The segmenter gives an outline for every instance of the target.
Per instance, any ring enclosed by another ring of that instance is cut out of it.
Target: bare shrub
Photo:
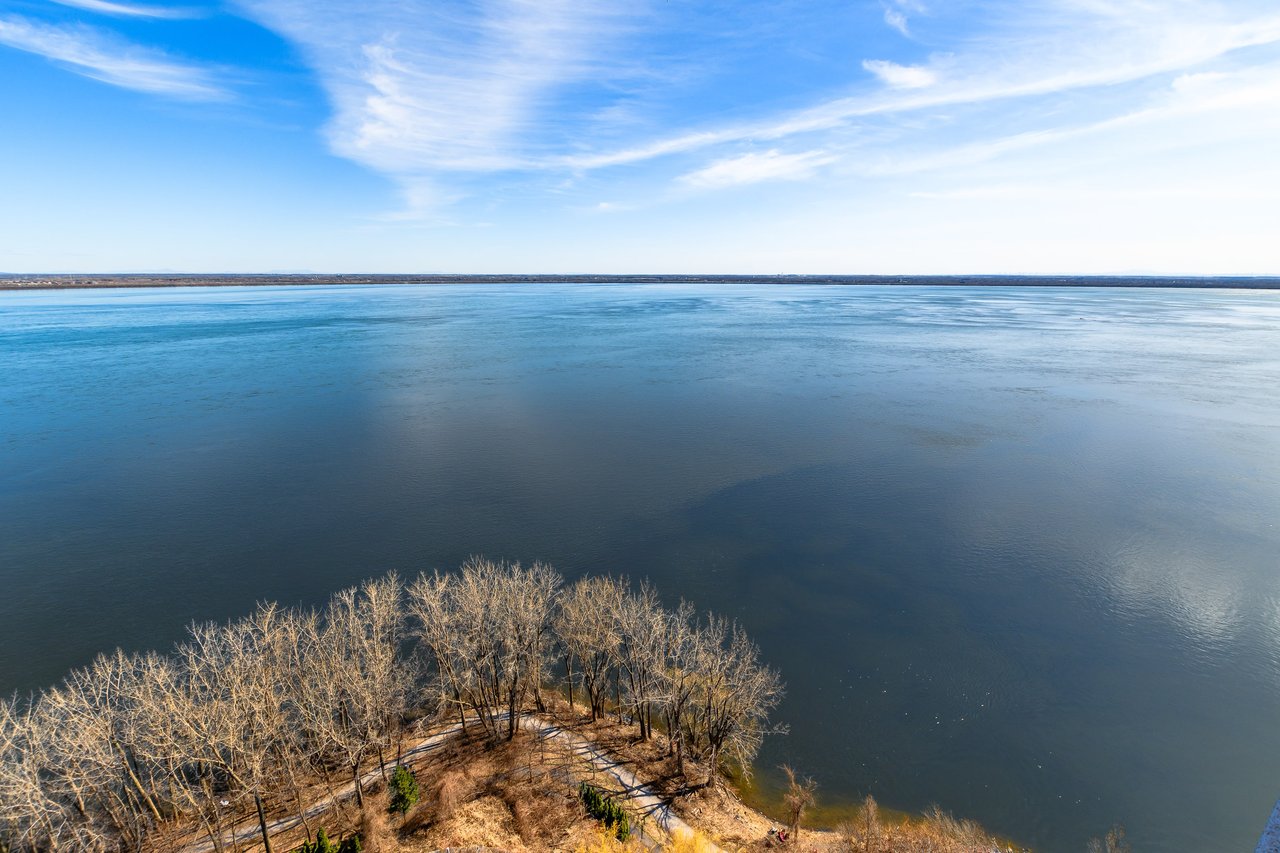
[[[816,799],[817,782],[811,778],[798,779],[791,766],[783,764],[781,768],[787,778],[787,788],[783,795],[783,803],[787,813],[791,843],[798,839],[799,828],[805,811],[813,805]]]
[[[968,820],[959,820],[934,805],[925,814],[914,834],[919,842],[940,853],[983,853],[998,845],[998,841],[975,823]]]
[[[881,830],[878,804],[872,795],[868,794],[865,798],[859,810],[858,821],[863,841],[863,853],[871,853],[878,850],[880,845]]]
[[[1101,840],[1097,838],[1089,840],[1088,849],[1089,853],[1129,853],[1132,849],[1127,840],[1123,825],[1116,823]]]
[[[836,833],[845,844],[850,851],[858,851],[860,837],[858,823],[854,820],[847,820],[839,823],[835,829]]]

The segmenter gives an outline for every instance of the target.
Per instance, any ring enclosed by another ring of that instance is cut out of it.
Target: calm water
[[[568,576],[611,571],[652,578],[665,592],[741,618],[788,682],[789,736],[769,742],[760,763],[767,785],[782,760],[818,777],[826,801],[872,792],[887,805],[914,811],[933,802],[1046,851],[1074,851],[1121,819],[1140,851],[1250,851],[1280,790],[1280,294],[1243,291],[634,286],[246,288],[0,293],[0,692],[38,688],[109,647],[165,648],[190,621],[243,615],[259,599],[312,603],[372,572],[454,566],[469,554],[552,562]]]

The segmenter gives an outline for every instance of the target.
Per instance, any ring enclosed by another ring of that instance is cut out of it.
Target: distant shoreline
[[[103,275],[69,274],[0,274],[0,290],[42,290],[151,287],[285,286],[464,284],[761,284],[917,286],[1095,287],[1235,289],[1280,289],[1280,276],[1065,276],[973,275],[610,275],[431,274],[421,275],[303,274],[125,274]]]

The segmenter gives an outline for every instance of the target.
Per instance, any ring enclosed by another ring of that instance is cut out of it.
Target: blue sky
[[[0,271],[192,271],[1280,274],[1280,7],[1275,0],[738,0],[732,3],[685,0],[367,0],[238,0],[226,3],[124,0],[0,0]]]

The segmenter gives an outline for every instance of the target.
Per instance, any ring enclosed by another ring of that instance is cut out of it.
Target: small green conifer
[[[420,799],[420,788],[412,771],[399,764],[394,771],[390,783],[391,796],[389,806],[389,811],[399,814],[403,817],[412,806]]]

